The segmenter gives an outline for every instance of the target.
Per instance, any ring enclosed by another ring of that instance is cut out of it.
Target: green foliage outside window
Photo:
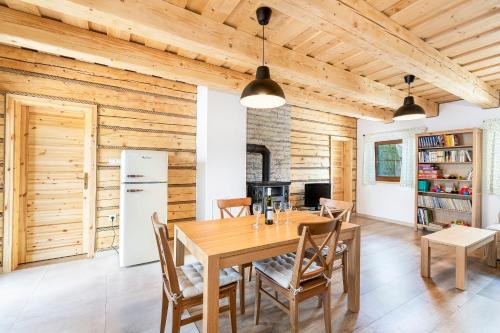
[[[402,140],[393,140],[391,141],[384,141],[375,143],[376,166],[376,179],[380,181],[386,181],[399,182],[401,171],[402,149]]]

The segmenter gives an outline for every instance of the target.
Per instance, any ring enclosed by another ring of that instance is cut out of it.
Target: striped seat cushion
[[[288,253],[282,255],[269,258],[259,261],[253,263],[254,267],[264,274],[269,277],[281,286],[285,288],[289,288],[291,280],[293,273],[293,267],[295,263],[295,253]],[[319,269],[320,268],[314,261],[305,272],[309,273]],[[303,265],[306,265],[308,263],[308,259],[304,259]],[[321,275],[319,272],[317,276],[312,276],[311,278],[317,277]]]
[[[336,248],[335,255],[337,256],[341,254],[345,251],[347,250],[347,245],[343,243],[338,243]],[[322,251],[322,255],[326,257],[328,255],[329,247],[327,246],[325,246]],[[306,250],[306,256],[310,258],[314,255],[314,251],[310,249],[308,250]]]
[[[191,264],[187,264],[176,268],[178,279],[180,289],[184,298],[188,298],[200,295],[203,293],[203,264],[196,262]],[[232,268],[226,268],[219,271],[219,285],[224,286],[241,280],[241,275],[237,271]]]

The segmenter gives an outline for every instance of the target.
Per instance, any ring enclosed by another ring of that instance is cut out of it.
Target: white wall
[[[363,135],[368,134],[424,126],[430,131],[438,131],[464,128],[481,127],[485,119],[500,118],[500,108],[490,109],[481,109],[464,101],[459,101],[440,105],[439,117],[410,121],[403,121],[387,124],[362,119],[358,121],[357,131],[358,143],[357,209],[359,213],[397,221],[413,225],[414,217],[414,189],[399,186],[399,184],[381,183],[374,185],[364,185],[362,176],[363,168]],[[500,209],[500,196],[483,194],[483,209],[482,214],[483,226],[498,223],[498,216]]]
[[[239,103],[239,95],[223,92],[198,86],[197,115],[197,219],[213,219],[219,216],[216,206],[215,200],[225,198],[246,197],[246,108]]]

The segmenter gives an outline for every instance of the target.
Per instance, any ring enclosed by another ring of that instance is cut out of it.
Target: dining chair
[[[250,215],[250,207],[252,203],[252,199],[248,197],[244,198],[223,199],[217,200],[217,204],[220,211],[220,218],[223,219],[228,218],[232,218]],[[240,311],[241,315],[245,313],[245,271],[249,266],[249,275],[248,280],[251,281],[252,273],[252,263],[248,263],[237,266],[237,270],[242,274],[242,278],[239,282],[239,291]],[[233,213],[232,209],[236,209],[237,213]]]
[[[253,263],[256,271],[255,286],[255,302],[254,321],[256,325],[259,324],[261,295],[268,297],[279,307],[289,313],[291,328],[291,332],[299,332],[299,303],[312,297],[321,296],[324,314],[325,332],[331,333],[330,294],[333,262],[335,258],[334,250],[338,241],[343,217],[338,217],[327,222],[319,223],[303,223],[298,226],[298,232],[300,239],[296,253],[289,253],[259,261]],[[263,283],[288,300],[288,304],[283,302],[263,287]],[[315,253],[311,258],[306,257],[306,250],[311,250]],[[326,258],[321,254],[328,245],[329,250]],[[319,237],[321,242],[317,241]]]
[[[202,319],[202,313],[192,315],[187,318],[182,319],[181,314],[186,310],[203,304],[203,266],[198,262],[184,265],[179,267],[175,267],[171,251],[168,245],[168,231],[166,225],[160,222],[156,211],[151,217],[158,248],[162,273],[162,306],[160,332],[165,332],[168,309],[169,305],[172,307],[172,326],[170,332],[176,333],[180,332],[180,327]],[[231,268],[221,269],[219,274],[220,298],[228,298],[228,304],[219,308],[219,313],[230,311],[231,333],[237,333],[236,312],[236,284],[241,279],[241,275],[235,270]]]
[[[321,204],[320,216],[326,216],[332,218],[332,219],[340,213],[345,210],[348,211],[345,213],[343,222],[350,223],[353,206],[352,202],[328,199],[326,198],[320,198],[320,206]],[[342,269],[342,273],[343,287],[345,293],[348,289],[348,279],[347,275],[348,273],[347,266],[348,248],[346,244],[342,242],[339,242],[336,247],[335,256],[337,258],[341,257],[341,264],[333,268],[334,271]],[[325,249],[323,255],[326,257],[328,249]]]

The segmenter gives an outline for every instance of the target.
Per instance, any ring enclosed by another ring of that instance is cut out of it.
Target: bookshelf
[[[446,131],[421,133],[416,135],[416,170],[415,203],[415,228],[436,231],[447,227],[453,222],[461,223],[475,227],[481,228],[481,200],[482,158],[482,130],[478,128],[471,128]],[[469,187],[469,192],[464,191]]]

